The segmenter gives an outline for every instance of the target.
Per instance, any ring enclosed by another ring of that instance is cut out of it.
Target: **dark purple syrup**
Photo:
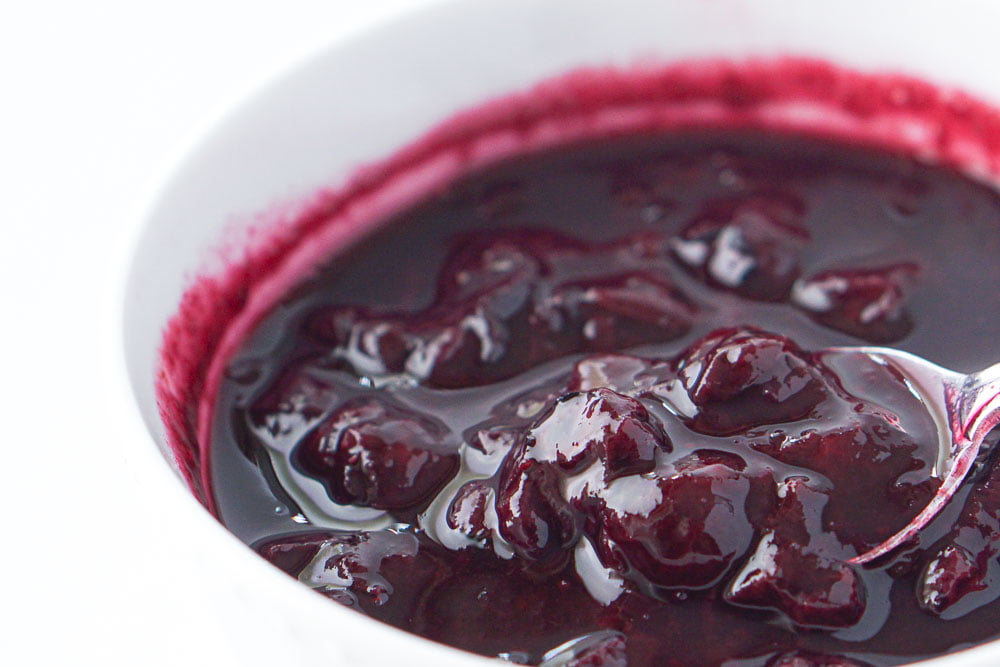
[[[935,493],[936,425],[902,379],[881,365],[829,368],[812,351],[826,346],[872,343],[896,346],[958,371],[973,371],[997,361],[1000,312],[994,289],[1000,278],[1000,197],[952,172],[888,154],[783,135],[700,132],[606,142],[508,162],[454,184],[318,273],[270,315],[234,361],[221,393],[212,450],[213,492],[223,523],[277,566],[339,602],[408,631],[476,652],[534,664],[553,658],[568,641],[569,665],[755,665],[900,664],[1000,637],[1000,584],[994,583],[1000,550],[1000,481],[987,459],[948,509],[914,543],[867,567],[846,562],[901,529]]]

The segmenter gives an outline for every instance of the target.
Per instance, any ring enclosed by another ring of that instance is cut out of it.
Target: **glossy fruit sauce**
[[[847,144],[761,131],[700,130],[593,142],[514,159],[472,174],[426,199],[286,295],[230,362],[216,405],[210,482],[215,510],[227,527],[274,564],[330,599],[421,636],[516,663],[582,665],[897,665],[1000,637],[1000,470],[985,456],[949,508],[912,543],[869,565],[848,562],[907,524],[936,491],[937,426],[901,376],[876,363],[828,364],[814,351],[830,345],[890,344],[955,370],[974,371],[999,360],[1000,196],[950,170]]]

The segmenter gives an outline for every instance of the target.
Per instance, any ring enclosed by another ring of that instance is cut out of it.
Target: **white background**
[[[7,665],[237,665],[198,579],[204,576],[177,545],[186,538],[182,527],[158,521],[156,503],[131,476],[130,452],[148,443],[123,442],[114,436],[115,413],[108,409],[103,378],[111,364],[101,356],[110,327],[109,279],[120,270],[122,237],[131,236],[131,210],[170,154],[199,123],[273,74],[331,42],[428,0],[173,0],[169,1],[53,0],[40,2],[0,0],[0,350],[0,462],[0,610],[0,663]]]
[[[332,42],[433,0],[0,0],[0,352],[0,611],[0,665],[205,665],[233,667],[239,664],[205,582],[213,576],[198,564],[191,529],[159,513],[157,492],[138,471],[136,452],[151,445],[116,436],[120,404],[108,398],[107,385],[118,381],[108,343],[114,326],[113,279],[123,271],[125,239],[132,236],[135,206],[191,132],[270,77]],[[959,20],[958,3],[926,0],[928,25],[948,6],[965,48],[920,48],[914,60],[931,71],[983,79],[978,70],[959,67],[974,46],[995,53],[991,22]],[[864,24],[841,20],[834,26],[843,33],[847,26],[861,54],[880,54],[876,40],[865,40]],[[883,22],[912,2],[865,3]],[[788,1],[801,15],[816,11],[816,6]]]

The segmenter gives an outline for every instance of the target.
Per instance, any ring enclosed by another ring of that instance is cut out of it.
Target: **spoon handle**
[[[960,433],[966,439],[977,443],[977,449],[985,437],[1000,421],[1000,362],[979,372],[969,375],[961,387],[956,401],[957,411],[956,435]]]

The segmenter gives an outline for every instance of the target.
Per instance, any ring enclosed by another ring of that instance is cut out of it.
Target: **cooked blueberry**
[[[418,554],[418,540],[413,534],[388,531],[341,533],[328,531],[287,536],[269,540],[255,548],[262,556],[305,584],[337,601],[350,606],[380,607],[387,603],[394,588],[381,572],[385,560],[395,558],[427,560]]]
[[[722,463],[704,462],[695,453],[668,476],[653,479],[630,477],[612,483],[600,494],[603,504],[600,516],[604,559],[607,565],[621,567],[621,575],[645,586],[690,589],[705,588],[715,584],[746,551],[755,532],[743,510],[751,484],[746,476]]]
[[[954,618],[967,613],[995,599],[1000,593],[995,590],[989,591],[992,580],[996,577],[1000,552],[1000,467],[994,467],[986,477],[973,488],[959,517],[944,543],[929,559],[918,579],[917,598],[921,608],[934,614]]]
[[[846,562],[854,553],[846,549],[832,534],[824,532],[821,525],[822,510],[827,501],[827,496],[810,488],[802,478],[793,478],[783,484],[779,491],[779,505],[769,521],[771,527],[763,533],[753,554],[727,586],[724,596],[727,601],[739,606],[778,610],[798,626],[836,628],[853,626],[861,619],[866,607],[866,594],[863,583],[852,566]]]
[[[796,282],[792,295],[792,302],[804,310],[818,323],[873,343],[891,343],[906,337],[913,328],[913,321],[907,309],[908,291],[919,272],[917,265],[906,263],[871,269],[833,270],[824,271]]]
[[[469,446],[488,456],[492,456],[502,452],[507,452],[515,445],[520,435],[519,429],[505,427],[496,427],[485,429],[476,429],[469,441]]]
[[[296,577],[313,559],[329,538],[329,533],[307,533],[283,537],[273,538],[255,546],[256,551],[264,558],[289,575]]]
[[[288,369],[272,383],[247,411],[251,428],[257,436],[266,441],[293,437],[318,419],[341,400],[341,393],[332,381],[317,368],[305,363]]]
[[[570,548],[579,540],[581,519],[561,495],[560,476],[552,466],[517,456],[509,456],[501,471],[496,503],[498,530],[502,538],[514,548],[518,555],[544,569],[559,569],[568,561]]]
[[[713,333],[691,346],[682,356],[678,365],[678,379],[697,411],[690,419],[692,428],[703,433],[722,435],[747,430],[755,426],[795,421],[807,417],[827,395],[827,389],[821,375],[803,351],[787,338],[750,329],[724,329]]]
[[[446,518],[448,524],[451,528],[459,531],[472,539],[477,541],[485,539],[490,531],[486,523],[488,508],[493,503],[494,491],[491,485],[485,480],[475,480],[465,484],[459,489],[448,508]]]
[[[525,556],[533,560],[566,559],[563,551],[574,545],[579,537],[582,515],[579,509],[571,506],[564,492],[567,478],[598,464],[600,485],[609,484],[620,477],[652,471],[657,451],[669,451],[669,442],[641,403],[607,389],[596,389],[591,391],[568,394],[560,399],[527,430],[520,445],[510,453],[501,471],[497,500],[497,508],[501,535]]]
[[[309,432],[293,453],[294,461],[302,471],[322,481],[332,499],[339,503],[393,510],[410,507],[429,500],[458,470],[458,456],[446,427],[426,417],[387,405],[376,399],[360,399],[342,407]]]
[[[451,388],[479,385],[503,379],[522,371],[539,360],[533,334],[532,313],[539,263],[534,257],[507,243],[500,242],[468,256],[465,248],[453,259],[439,286],[439,301],[414,319],[419,329],[420,344],[407,359],[406,371],[433,386]]]
[[[583,281],[556,286],[544,307],[558,309],[563,330],[572,330],[579,338],[580,349],[592,351],[613,351],[646,343],[659,342],[675,339],[687,332],[697,310],[679,290],[663,277],[651,274],[627,274],[598,280]]]
[[[940,482],[932,473],[929,448],[917,442],[894,422],[891,414],[881,414],[872,408],[855,405],[842,419],[842,425],[825,429],[815,428],[767,442],[756,442],[752,446],[784,463],[809,469],[823,475],[836,490],[823,511],[824,528],[834,532],[841,540],[863,551],[878,544],[906,525],[932,498]]]
[[[565,472],[578,472],[598,458],[603,462],[605,480],[609,482],[619,476],[652,471],[657,450],[670,451],[670,444],[662,430],[653,422],[646,408],[638,401],[604,388],[584,392],[568,394],[557,401],[551,411],[541,417],[535,426],[528,431],[528,445],[525,451],[526,458],[556,464]]]
[[[997,553],[997,549],[974,554],[958,544],[950,543],[940,549],[927,564],[921,574],[917,594],[919,604],[924,610],[940,615],[971,594],[985,590],[988,586],[989,562]]]
[[[497,362],[503,359],[512,341],[507,326],[486,312],[471,312],[455,324],[447,324],[426,331],[419,344],[407,359],[404,369],[416,378],[436,387],[455,388],[474,385],[499,378]]]
[[[671,241],[671,248],[680,262],[714,286],[730,290],[749,298],[764,301],[781,301],[785,298],[799,273],[799,255],[809,236],[802,224],[803,205],[792,196],[757,195],[746,199],[718,201],[712,203]]]
[[[398,321],[369,320],[357,324],[351,331],[344,353],[357,372],[365,374],[385,374],[400,373],[405,371],[407,360],[420,343],[419,338],[409,331]]]
[[[569,240],[540,231],[525,231],[525,239],[511,240],[500,235],[464,238],[456,241],[454,249],[442,268],[438,285],[438,298],[440,302],[463,303],[476,296],[507,288],[517,290],[521,286],[529,286],[545,268],[541,259],[548,247],[558,247]]]

